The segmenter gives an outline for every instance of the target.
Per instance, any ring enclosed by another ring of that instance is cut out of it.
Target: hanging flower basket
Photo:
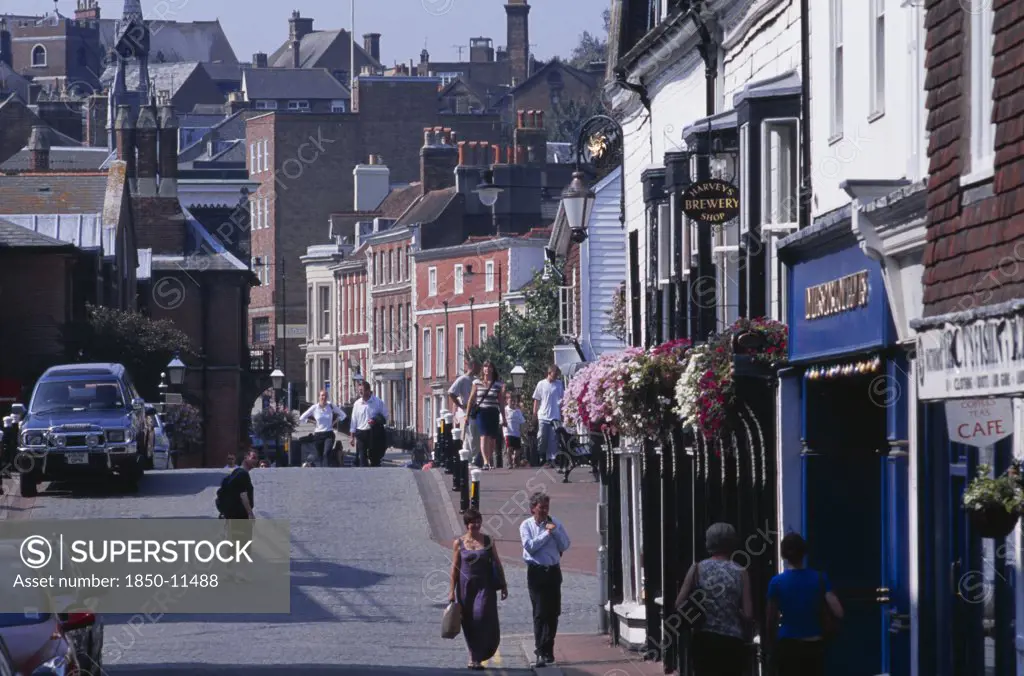
[[[983,538],[1002,539],[1012,533],[1020,517],[1016,514],[1008,512],[1002,505],[992,504],[977,510],[969,510],[969,519],[973,531]]]
[[[973,530],[985,538],[1002,538],[1012,532],[1024,509],[1024,487],[1021,482],[1021,467],[1019,461],[1015,461],[1003,474],[995,478],[991,476],[991,467],[985,464],[978,464],[976,476],[964,491],[962,503],[968,514]]]

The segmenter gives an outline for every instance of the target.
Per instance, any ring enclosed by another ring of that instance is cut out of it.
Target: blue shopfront
[[[845,610],[844,628],[831,647],[827,672],[831,676],[910,676],[910,608],[908,434],[908,363],[905,349],[898,344],[880,263],[865,254],[851,228],[848,208],[779,242],[779,255],[786,268],[786,313],[790,334],[790,366],[780,377],[779,408],[780,530],[802,532],[810,547],[808,566],[826,572]]]
[[[1024,652],[1024,636],[1020,636],[1022,602],[1020,526],[1009,523],[1000,530],[974,520],[962,505],[963,493],[982,465],[988,466],[990,477],[1002,474],[1021,451],[1022,401],[1024,386],[1024,302],[1018,301],[999,307],[972,307],[951,315],[925,318],[911,323],[917,331],[917,365],[915,377],[919,410],[921,449],[918,483],[921,496],[921,531],[930,535],[922,540],[920,564],[921,672],[941,676],[1020,676]]]

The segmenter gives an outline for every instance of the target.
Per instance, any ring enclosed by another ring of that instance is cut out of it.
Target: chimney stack
[[[289,39],[294,42],[301,41],[304,36],[313,32],[313,19],[308,17],[301,17],[299,10],[294,10],[289,21]]]
[[[9,68],[13,67],[12,38],[5,18],[0,16],[0,63],[6,64]]]
[[[529,48],[529,17],[530,7],[525,0],[509,0],[505,6],[507,18],[507,53],[510,64],[511,76],[514,84],[522,84],[529,76],[530,55]]]
[[[353,171],[354,179],[354,210],[358,212],[369,212],[377,209],[390,192],[390,170],[384,163],[380,155],[370,155],[367,163],[356,165]]]
[[[538,166],[546,165],[547,157],[547,135],[543,125],[543,111],[533,110],[518,110],[517,115],[517,127],[513,133],[515,149],[515,164]]]
[[[178,198],[178,140],[179,122],[172,105],[164,105],[160,107],[158,120],[159,130],[159,197]]]
[[[368,33],[363,35],[364,43],[364,49],[375,61],[380,62],[380,45],[381,33]]]
[[[300,42],[297,40],[293,40],[291,43],[292,59],[292,68],[301,68],[301,57]]]
[[[74,17],[76,21],[98,21],[100,18],[100,7],[97,0],[78,0]]]
[[[434,127],[424,129],[424,145],[420,152],[420,167],[422,194],[455,186],[455,173],[459,158],[457,140],[453,131],[449,128]]]
[[[258,52],[253,55],[252,62],[253,68],[268,68],[268,57],[266,53]]]
[[[131,118],[131,106],[123,104],[117,106],[117,114],[114,124],[114,129],[117,159],[126,163],[125,175],[130,181],[134,181],[136,165],[135,140],[135,131],[134,124]]]
[[[136,144],[138,153],[137,166],[137,196],[154,197],[157,193],[157,186],[156,179],[159,163],[157,118],[154,110],[155,106],[143,105],[140,109],[136,125]]]
[[[49,171],[50,167],[49,158],[50,148],[50,144],[46,134],[47,128],[42,125],[37,125],[32,127],[31,133],[28,146],[30,158],[29,170],[35,172],[42,172]]]

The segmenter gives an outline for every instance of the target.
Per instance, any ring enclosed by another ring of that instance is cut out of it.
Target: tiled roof
[[[102,214],[108,178],[106,173],[72,174],[50,173],[0,175],[0,214]]]
[[[155,91],[166,90],[170,97],[174,97],[178,91],[200,66],[198,62],[172,62],[168,63],[149,63],[148,72],[151,84]],[[137,65],[128,64],[125,69],[125,82],[128,90],[137,90],[139,86],[139,69]],[[104,87],[111,87],[116,73],[116,65],[112,64],[107,66],[100,79],[101,83]]]
[[[317,30],[303,36],[300,42],[300,67],[307,68],[315,66],[333,45],[338,41],[343,47],[344,53],[348,55],[351,44],[348,31],[342,30],[335,30],[321,31]],[[293,64],[291,42],[287,40],[268,57],[268,66],[275,68],[291,68]],[[357,41],[355,45],[356,59],[358,65],[366,64],[379,67],[381,64],[372,58]]]
[[[97,171],[107,158],[110,152],[105,148],[81,147],[51,147],[49,154],[49,165],[52,170],[63,171],[88,170]],[[27,148],[20,151],[0,165],[0,171],[27,171],[30,167],[30,152]]]
[[[377,210],[383,218],[397,219],[401,217],[421,193],[421,185],[418,181],[407,186],[392,189],[379,206]]]
[[[34,248],[41,247],[64,248],[70,248],[74,245],[55,238],[35,232],[11,221],[0,218],[0,250],[8,248]]]
[[[245,71],[242,87],[250,101],[260,99],[350,99],[350,91],[324,68],[302,68],[298,69],[288,68],[259,68]]]
[[[395,226],[404,226],[422,223],[432,223],[439,218],[458,193],[455,187],[445,188],[446,189],[432,191],[420,197],[401,217]]]
[[[223,29],[218,21],[177,22],[172,20],[158,19],[145,22],[150,26],[150,67],[161,62],[213,62],[238,63],[237,58]],[[118,19],[100,19],[100,37],[105,53],[113,48],[116,37],[115,28]]]
[[[0,94],[18,94],[24,101],[28,101],[29,97],[28,89],[29,85],[29,81],[25,78],[16,72],[4,62],[0,61]]]
[[[245,67],[237,63],[227,63],[221,62],[217,63],[207,62],[203,62],[200,64],[212,80],[217,81],[240,81],[242,77],[242,73]]]

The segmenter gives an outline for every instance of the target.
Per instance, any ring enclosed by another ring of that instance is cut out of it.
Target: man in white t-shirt
[[[533,414],[538,423],[538,459],[546,463],[545,467],[553,467],[558,451],[556,428],[561,419],[560,405],[564,392],[564,386],[560,378],[561,372],[557,365],[551,365],[548,370],[546,378],[538,382],[533,395],[534,403]]]
[[[450,402],[454,406],[452,410],[456,424],[460,425],[462,432],[463,448],[472,451],[474,462],[479,451],[479,435],[477,434],[476,421],[468,419],[466,407],[472,388],[474,379],[479,375],[480,365],[468,355],[465,359],[465,372],[455,380],[448,391]]]

